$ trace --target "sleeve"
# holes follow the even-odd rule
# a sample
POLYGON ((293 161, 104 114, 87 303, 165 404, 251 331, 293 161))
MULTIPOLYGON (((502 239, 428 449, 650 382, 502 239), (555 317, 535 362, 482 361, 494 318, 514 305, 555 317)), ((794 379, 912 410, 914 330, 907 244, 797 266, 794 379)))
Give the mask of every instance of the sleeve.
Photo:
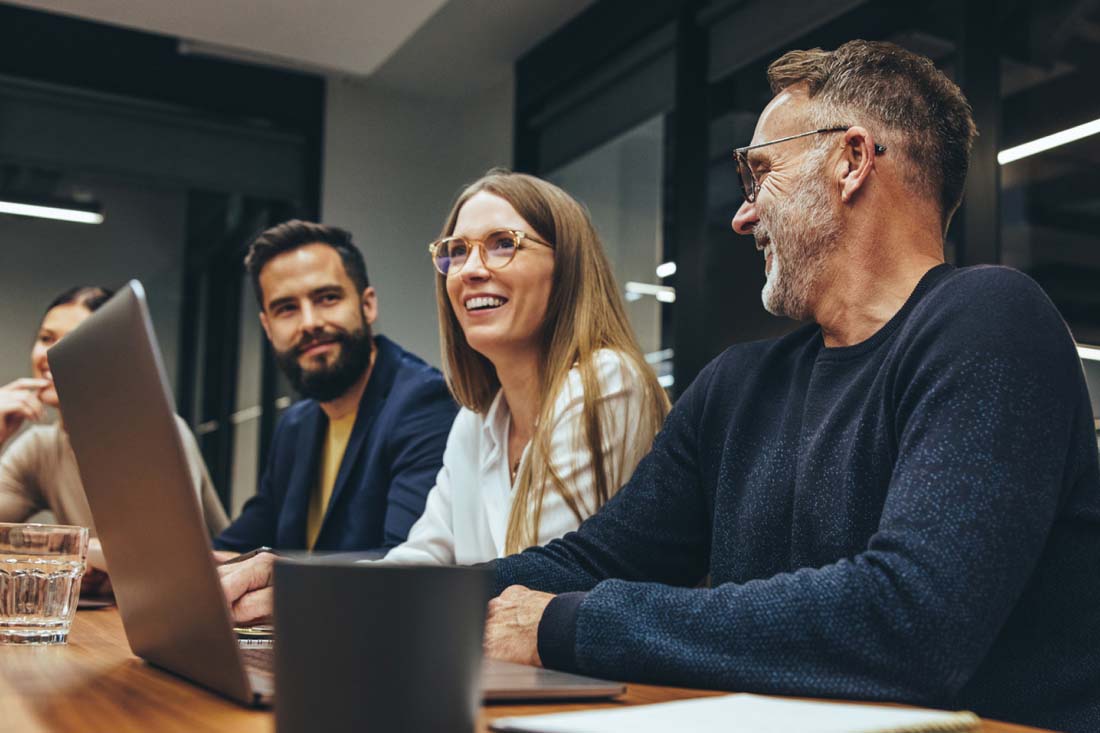
POLYGON ((193 433, 182 418, 176 417, 183 442, 186 456, 192 475, 192 479, 208 531, 211 537, 215 537, 227 527, 229 523, 225 510, 217 494, 193 433))
POLYGON ((383 530, 383 549, 394 548, 406 540, 412 527, 424 512, 427 499, 442 465, 447 439, 458 409, 441 377, 433 377, 420 386, 402 406, 401 417, 390 438, 392 462, 383 530))
MULTIPOLYGON (((553 469, 577 499, 581 514, 578 518, 558 491, 549 489, 544 496, 539 528, 538 544, 544 544, 573 530, 597 509, 592 456, 585 437, 583 384, 579 372, 575 368, 569 374, 565 385, 556 401, 551 438, 551 463, 553 469)), ((641 458, 651 448, 652 436, 637 433, 638 418, 645 408, 645 390, 638 377, 619 354, 610 350, 601 350, 595 357, 596 374, 600 390, 595 404, 601 418, 601 451, 613 485, 608 488, 613 496, 633 472, 641 458)))
POLYGON ((244 552, 262 546, 275 546, 278 526, 279 506, 276 495, 273 475, 275 474, 274 463, 289 448, 285 445, 286 437, 285 423, 281 420, 276 429, 268 454, 267 461, 256 494, 245 503, 239 516, 213 540, 214 549, 244 552))
MULTIPOLYGON (((852 697, 934 704, 953 699, 984 658, 1035 568, 1059 506, 1074 426, 1081 413, 1081 368, 1065 325, 1038 287, 1029 280, 1019 289, 977 288, 988 308, 973 308, 974 297, 930 320, 898 371, 895 412, 898 451, 879 525, 862 552, 834 563, 712 588, 673 588, 657 576, 603 581, 583 597, 563 599, 541 642, 558 665, 605 677, 656 680, 669 684, 831 697, 852 697), (560 646, 573 631, 573 648, 560 646)), ((652 545, 635 552, 662 552, 652 545)))
POLYGON ((0 522, 23 522, 37 511, 48 507, 46 502, 40 491, 36 473, 36 431, 32 428, 16 439, 0 457, 0 522))
POLYGON ((709 539, 709 500, 700 477, 697 438, 702 406, 715 363, 706 368, 674 406, 652 446, 624 487, 601 509, 561 539, 494 562, 497 594, 513 583, 552 593, 589 590, 607 578, 652 579, 668 584, 695 586, 706 574, 709 539))

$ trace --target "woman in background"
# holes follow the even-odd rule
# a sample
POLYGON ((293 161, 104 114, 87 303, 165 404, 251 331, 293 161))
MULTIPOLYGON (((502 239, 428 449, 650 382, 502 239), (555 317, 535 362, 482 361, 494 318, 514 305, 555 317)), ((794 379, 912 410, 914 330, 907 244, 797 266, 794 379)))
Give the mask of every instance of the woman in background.
MULTIPOLYGON (((75 457, 62 421, 52 424, 32 427, 17 438, 0 456, 0 522, 23 522, 38 512, 48 509, 59 523, 86 526, 94 538, 94 523, 84 492, 75 457)), ((44 418, 44 407, 59 408, 59 401, 47 360, 47 351, 82 322, 110 298, 113 292, 99 287, 77 287, 62 293, 50 303, 39 327, 31 353, 33 378, 17 380, 0 389, 0 448, 27 420, 38 421, 44 418)), ((229 523, 218 499, 193 435, 182 420, 177 417, 197 496, 210 534, 215 536, 229 523)))

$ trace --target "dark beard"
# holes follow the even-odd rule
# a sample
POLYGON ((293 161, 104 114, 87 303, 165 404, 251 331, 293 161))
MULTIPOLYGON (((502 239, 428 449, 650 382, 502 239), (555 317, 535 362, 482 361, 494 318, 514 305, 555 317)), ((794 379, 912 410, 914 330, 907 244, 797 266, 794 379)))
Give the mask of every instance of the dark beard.
POLYGON ((338 332, 325 335, 325 339, 340 343, 339 355, 331 365, 323 368, 307 370, 301 367, 298 360, 298 350, 306 343, 313 344, 316 338, 301 342, 293 348, 285 351, 275 351, 275 359, 298 393, 304 397, 323 402, 329 402, 343 395, 363 374, 369 366, 373 344, 373 336, 369 325, 364 322, 361 328, 348 332, 338 332))

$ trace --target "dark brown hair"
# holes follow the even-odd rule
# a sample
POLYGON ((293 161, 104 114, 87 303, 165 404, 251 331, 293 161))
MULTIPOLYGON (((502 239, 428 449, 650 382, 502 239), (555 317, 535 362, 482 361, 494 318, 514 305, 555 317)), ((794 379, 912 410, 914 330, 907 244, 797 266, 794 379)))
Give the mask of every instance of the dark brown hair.
POLYGON ((768 78, 773 94, 795 84, 806 83, 811 100, 816 101, 813 124, 820 127, 860 124, 867 126, 891 148, 903 154, 907 182, 922 195, 938 203, 944 230, 961 201, 976 129, 970 107, 961 90, 928 59, 888 42, 853 40, 830 52, 819 49, 790 51, 768 66, 768 78))
POLYGON ((95 311, 110 299, 115 291, 98 286, 76 286, 65 291, 54 298, 45 309, 45 313, 59 306, 73 304, 81 305, 91 312, 95 311))
POLYGON ((244 264, 252 280, 256 297, 262 310, 264 306, 262 289, 260 285, 260 273, 270 260, 283 253, 316 243, 327 244, 339 254, 346 273, 360 294, 370 285, 363 255, 353 242, 350 232, 339 228, 296 219, 283 222, 262 232, 251 242, 244 264))

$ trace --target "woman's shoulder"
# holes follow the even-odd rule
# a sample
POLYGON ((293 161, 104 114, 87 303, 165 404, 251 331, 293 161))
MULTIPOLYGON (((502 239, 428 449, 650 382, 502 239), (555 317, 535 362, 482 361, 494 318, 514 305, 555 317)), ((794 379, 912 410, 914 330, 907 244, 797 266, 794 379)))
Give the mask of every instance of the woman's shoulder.
POLYGON ((448 438, 448 444, 475 439, 480 433, 487 420, 487 415, 480 414, 466 407, 460 407, 452 424, 448 438))
POLYGON ((57 424, 31 426, 13 439, 0 453, 7 460, 17 459, 23 461, 32 461, 56 454, 63 442, 63 436, 57 424))

